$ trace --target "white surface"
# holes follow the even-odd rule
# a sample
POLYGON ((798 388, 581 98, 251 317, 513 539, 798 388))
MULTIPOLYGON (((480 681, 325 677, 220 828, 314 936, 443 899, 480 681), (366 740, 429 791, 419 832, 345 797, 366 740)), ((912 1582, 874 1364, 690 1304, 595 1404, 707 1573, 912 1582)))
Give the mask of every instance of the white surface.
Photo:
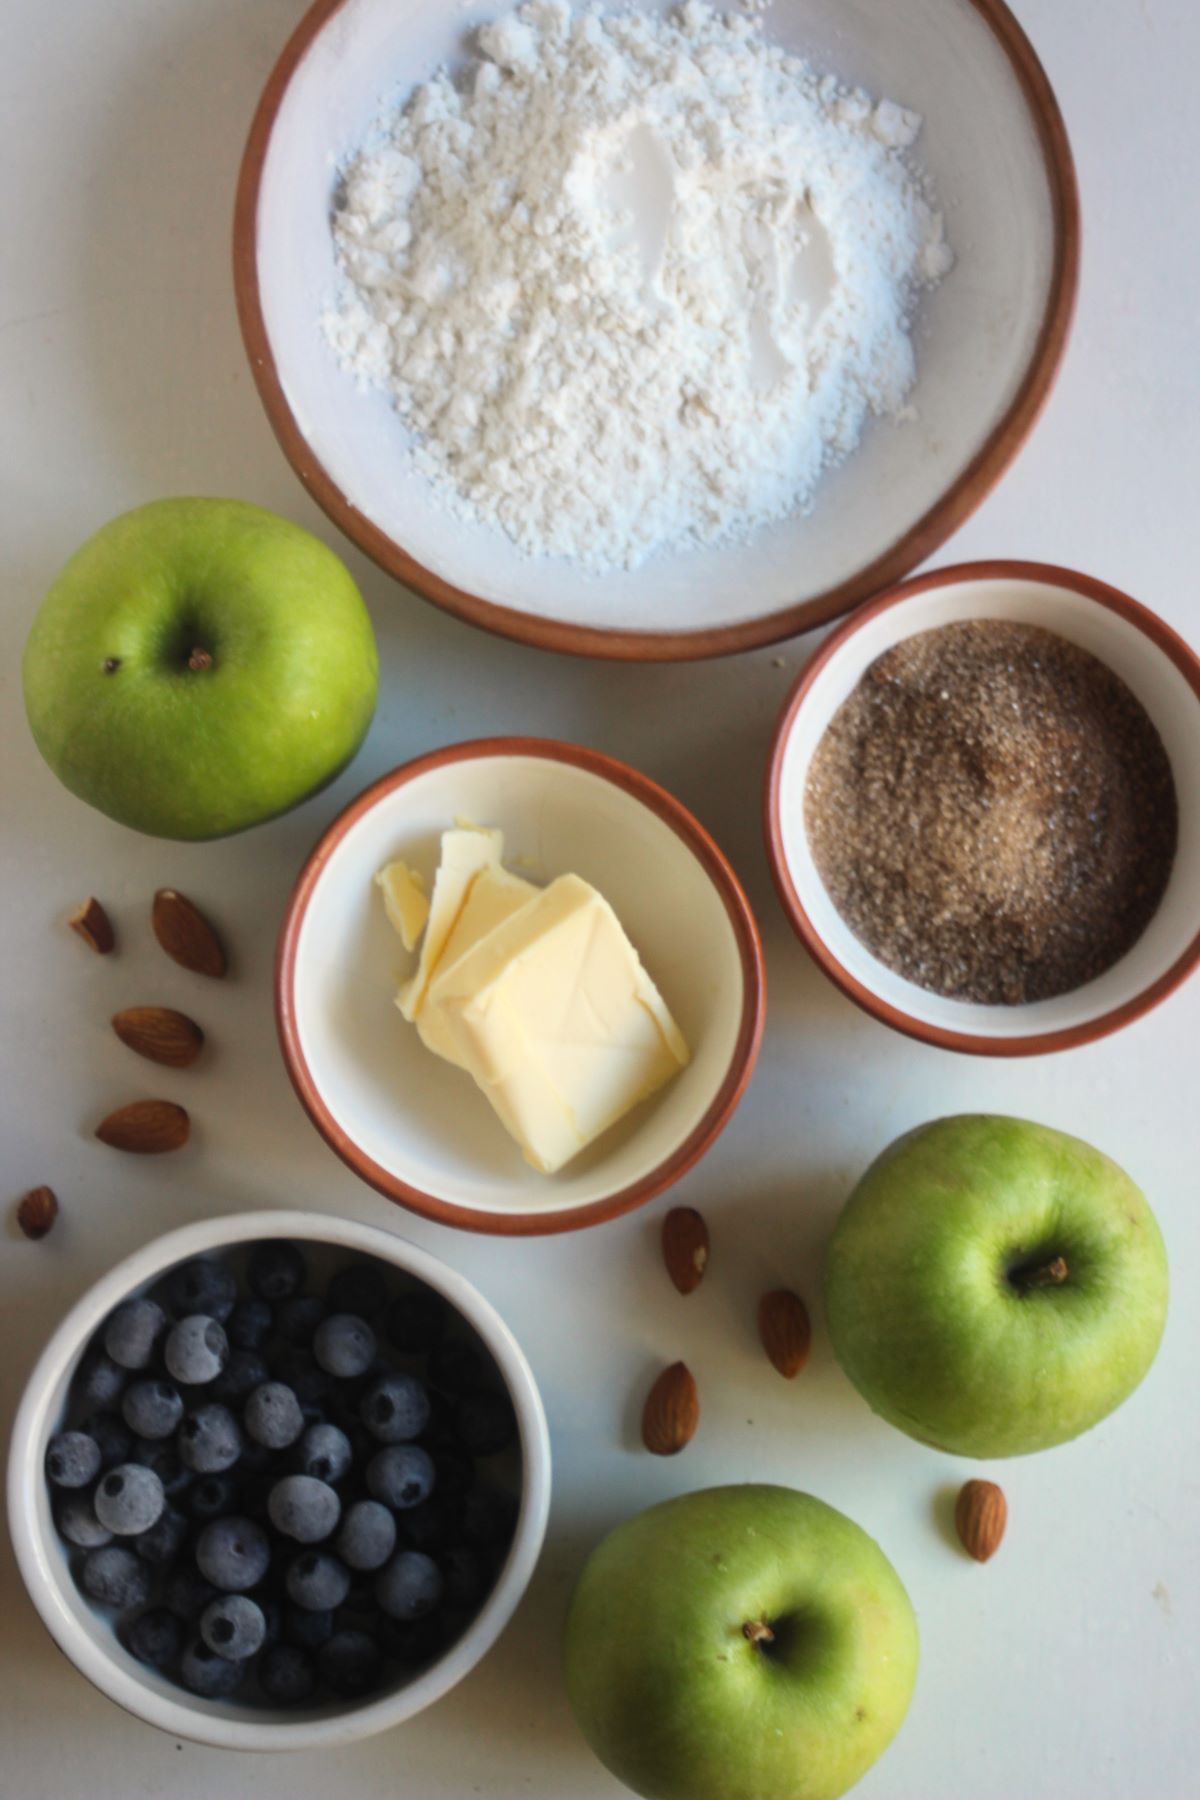
MULTIPOLYGON (((244 1205, 309 1205, 400 1228, 475 1279, 514 1328, 537 1373, 549 1411, 557 1472, 547 1551, 526 1601, 498 1648, 451 1697, 396 1733, 327 1756, 246 1762, 174 1742, 118 1712, 61 1659, 22 1591, 7 1545, 0 1545, 0 1787, 7 1800, 211 1800, 254 1793, 256 1800, 619 1800, 620 1789, 589 1756, 564 1702, 558 1641, 569 1584, 598 1533, 639 1505, 715 1480, 765 1476, 812 1489, 875 1534, 905 1577, 920 1615, 924 1657, 913 1710, 897 1743, 856 1792, 872 1800, 1194 1800, 1200 1756, 1200 1459, 1194 1389, 1200 1346, 1196 1085, 1200 984, 1106 1044, 1002 1067, 903 1042, 844 1002, 806 961, 772 898, 759 832, 759 777, 774 718, 806 646, 698 667, 611 667, 549 657, 480 636, 406 595, 352 554, 380 629, 385 699, 363 755, 331 792, 285 820, 226 844, 188 848, 142 840, 89 812, 56 786, 35 755, 21 716, 16 663, 35 601, 74 544, 116 510, 173 490, 238 493, 330 531, 304 499, 265 426, 238 343, 228 279, 228 225, 240 140, 257 91, 299 9, 296 0, 17 0, 5 20, 2 358, 4 1027, 0 1048, 6 1195, 48 1179, 64 1204, 56 1234, 33 1246, 7 1220, 0 1251, 5 1346, 0 1383, 5 1419, 50 1328, 95 1275, 160 1229, 244 1205), (513 728, 577 737, 643 766, 696 809, 740 868, 767 932, 770 1001, 764 1054, 738 1117, 678 1196, 708 1214, 715 1248, 707 1283, 685 1302, 664 1281, 655 1246, 666 1197, 630 1218, 570 1239, 498 1243, 410 1220, 358 1184, 322 1146, 294 1100, 273 1044, 269 995, 274 929, 296 868, 329 817, 372 776, 433 744, 513 728), (773 1375, 754 1340, 753 1307, 767 1284, 792 1282, 816 1302, 822 1249, 851 1181, 894 1134, 933 1115, 972 1107, 1022 1113, 1091 1138, 1126 1166, 1154 1200, 1171 1252, 1176 1300, 1157 1366, 1136 1398, 1084 1440, 999 1470, 1012 1507, 1007 1543, 987 1569, 968 1564, 947 1540, 945 1496, 971 1468, 911 1443, 872 1418, 833 1364, 818 1309, 812 1365, 793 1388, 773 1375), (196 894, 226 927, 237 966, 225 985, 207 984, 162 960, 145 920, 152 889, 170 882, 196 894), (155 998, 191 1009, 210 1032, 211 1052, 191 1072, 154 1074, 113 1040, 106 1021, 116 1007, 155 998), (89 1133, 111 1105, 157 1089, 190 1104, 195 1142, 173 1162, 141 1164, 102 1149, 89 1133), (667 1464, 637 1450, 637 1414, 652 1372, 679 1355, 696 1371, 704 1414, 693 1446, 667 1464), (89 888, 110 902, 123 945, 117 958, 95 960, 61 920, 89 888)), ((1023 0, 1022 13, 1060 91, 1079 156, 1088 218, 1080 321, 1062 382, 1028 452, 943 558, 1012 554, 1077 564, 1122 586, 1200 641, 1195 446, 1200 386, 1193 334, 1200 247, 1189 205, 1200 175, 1194 101, 1200 10, 1185 0, 1023 0)))
POLYGON ((1002 1040, 1074 1029, 1135 1000, 1172 968, 1196 935, 1200 870, 1200 699, 1174 663, 1143 631, 1081 593, 1053 584, 1003 579, 971 581, 937 588, 884 611, 852 636, 821 672, 803 702, 783 748, 779 803, 783 850, 791 880, 816 931, 842 967, 869 991, 912 1018, 946 1031, 1002 1040), (842 920, 818 874, 804 826, 804 797, 811 760, 831 719, 878 656, 907 637, 959 620, 1000 618, 1050 630, 1091 652, 1119 674, 1158 728, 1175 774, 1179 816, 1178 851, 1159 909, 1134 947, 1103 975, 1066 995, 1020 1007, 983 1005, 944 998, 906 980, 873 956, 842 920))
POLYGON ((432 71, 472 24, 507 8, 477 0, 455 8, 439 0, 353 0, 327 26, 297 70, 276 121, 259 196, 259 267, 264 317, 290 407, 329 472, 357 507, 424 565, 469 592, 537 614, 594 626, 667 631, 743 621, 795 603, 848 579, 899 539, 932 506, 973 458, 1021 384, 1043 315, 1052 254, 1049 195, 1027 107, 1008 60, 968 0, 777 0, 766 25, 775 40, 805 51, 812 64, 921 112, 927 121, 913 155, 932 175, 959 265, 920 310, 915 421, 869 427, 860 453, 821 485, 812 517, 786 520, 743 545, 652 560, 637 571, 591 576, 561 559, 526 559, 501 534, 456 518, 417 475, 398 469, 392 448, 405 440, 397 417, 380 393, 361 393, 328 352, 318 319, 336 280, 329 216, 338 163, 357 147, 381 104, 432 71))
POLYGON ((745 996, 737 939, 722 899, 703 865, 677 833, 639 800, 596 774, 559 762, 527 756, 477 758, 427 772, 384 796, 340 841, 316 883, 298 940, 294 989, 300 1043, 317 1090, 349 1137, 388 1173, 453 1205, 505 1212, 553 1212, 594 1203, 643 1179, 668 1158, 699 1124, 726 1077, 738 1038, 745 996), (372 877, 397 856, 424 875, 431 893, 441 834, 456 817, 503 829, 506 866, 538 883, 575 873, 599 888, 617 913, 694 1053, 686 1069, 553 1179, 534 1173, 468 1076, 430 1053, 393 1004, 398 981, 416 966, 397 941, 372 877))
POLYGON ((543 1408, 527 1360, 504 1321, 470 1283, 427 1252, 356 1221, 302 1212, 271 1211, 203 1219, 158 1238, 111 1271, 74 1306, 47 1345, 24 1394, 14 1430, 6 1483, 15 1543, 25 1581, 47 1625, 66 1653, 116 1701, 162 1729, 227 1749, 291 1752, 341 1746, 414 1716, 451 1689, 482 1657, 509 1621, 537 1563, 548 1511, 551 1481, 550 1451, 543 1408), (444 1296, 495 1363, 513 1402, 520 1434, 520 1512, 509 1554, 486 1604, 446 1655, 411 1682, 401 1682, 366 1706, 331 1704, 304 1716, 193 1697, 128 1654, 113 1634, 111 1616, 88 1602, 73 1578, 65 1548, 55 1529, 43 1464, 49 1437, 59 1427, 68 1389, 82 1358, 115 1307, 191 1256, 232 1252, 274 1233, 307 1243, 311 1269, 319 1280, 344 1250, 392 1262, 444 1296))

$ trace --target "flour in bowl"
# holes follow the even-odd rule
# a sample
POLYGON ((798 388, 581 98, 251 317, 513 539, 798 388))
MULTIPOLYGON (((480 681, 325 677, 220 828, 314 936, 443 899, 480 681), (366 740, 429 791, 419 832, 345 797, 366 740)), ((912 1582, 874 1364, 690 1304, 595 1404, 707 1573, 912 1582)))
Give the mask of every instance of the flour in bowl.
POLYGON ((635 567, 653 553, 737 541, 769 521, 809 507, 823 471, 855 450, 869 415, 902 419, 916 373, 911 328, 916 299, 952 266, 941 219, 909 154, 922 124, 917 114, 821 75, 765 38, 758 20, 722 16, 693 0, 670 19, 638 12, 572 11, 566 0, 530 0, 477 33, 477 59, 461 77, 442 69, 378 127, 344 172, 333 228, 343 284, 322 323, 336 354, 361 383, 387 392, 412 436, 412 459, 460 514, 498 527, 529 554, 565 556, 596 571, 635 567))

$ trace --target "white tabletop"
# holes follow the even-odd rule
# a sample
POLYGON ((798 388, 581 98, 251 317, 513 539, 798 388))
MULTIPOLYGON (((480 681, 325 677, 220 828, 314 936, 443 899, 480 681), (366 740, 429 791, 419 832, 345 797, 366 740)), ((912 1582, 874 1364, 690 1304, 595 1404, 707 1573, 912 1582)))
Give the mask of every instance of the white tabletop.
MULTIPOLYGON (((334 1209, 402 1231, 470 1275, 514 1324, 543 1386, 557 1456, 551 1531, 535 1584, 499 1648, 453 1695, 408 1727, 332 1756, 244 1762, 157 1735, 96 1694, 53 1648, 0 1547, 0 1793, 10 1800, 115 1800, 154 1795, 360 1800, 613 1800, 621 1791, 586 1750, 565 1703, 559 1644, 566 1597, 585 1552, 608 1526, 651 1501, 719 1480, 773 1479, 813 1490, 877 1535, 908 1585, 921 1620, 924 1659, 912 1713, 897 1743, 857 1790, 867 1800, 1188 1799, 1200 1790, 1200 1475, 1196 1074, 1200 981, 1115 1039, 1065 1056, 1004 1065, 953 1057, 910 1044, 860 1015, 825 983, 788 933, 769 884, 758 824, 761 767, 775 711, 812 641, 700 667, 629 668, 563 660, 489 639, 436 612, 367 565, 306 502, 269 433, 241 353, 230 290, 228 237, 235 166, 257 92, 302 0, 12 0, 5 14, 0 352, 4 575, 2 682, 4 1025, 0 1050, 6 1192, 48 1181, 63 1201, 60 1228, 40 1246, 3 1232, 3 1416, 61 1309, 114 1260, 162 1229, 211 1213, 271 1203, 334 1209), (715 1246, 709 1281, 686 1303, 668 1289, 655 1250, 665 1199, 627 1220, 567 1239, 497 1242, 422 1224, 362 1187, 320 1143, 294 1100, 275 1049, 269 989, 274 928, 296 867, 326 821, 369 779, 415 753, 468 735, 534 729, 603 747, 647 770, 691 804, 737 863, 765 931, 770 990, 766 1039, 756 1078, 729 1131, 677 1193, 709 1217, 715 1246), (1157 1207, 1172 1258, 1176 1304, 1158 1364, 1133 1402, 1078 1444, 1003 1467, 1010 1533, 996 1562, 978 1569, 948 1542, 941 1503, 968 1471, 876 1422, 833 1363, 817 1308, 821 1255, 839 1205, 868 1160, 897 1133, 933 1115, 965 1109, 1021 1113, 1090 1138, 1129 1169, 1157 1207), (382 646, 384 699, 363 753, 334 789, 277 824, 211 847, 152 842, 109 823, 59 789, 35 754, 20 707, 19 656, 36 600, 74 545, 113 513, 171 491, 239 494, 311 525, 346 555, 369 600, 382 646), (155 1080, 192 1107, 197 1143, 174 1164, 121 1159, 92 1140, 94 1122, 145 1084, 106 1026, 116 1007, 152 998, 196 1011, 215 1045, 202 1069, 155 1080), (174 883, 212 908, 237 955, 237 978, 213 990, 164 962, 144 924, 151 892, 174 883), (698 1375, 704 1419, 687 1454, 664 1464, 639 1450, 635 1424, 649 1372, 681 1355, 698 1375), (817 1312, 813 1363, 793 1387, 774 1376, 754 1341, 755 1299, 781 1281, 804 1291, 817 1312), (64 914, 92 890, 112 905, 121 955, 97 960, 63 928, 64 914)), ((1081 308, 1066 368, 1045 418, 1015 469, 940 560, 1008 554, 1064 562, 1108 578, 1199 640, 1197 467, 1200 136, 1194 110, 1200 15, 1192 0, 1022 0, 1019 10, 1057 86, 1079 159, 1086 223, 1081 308)))

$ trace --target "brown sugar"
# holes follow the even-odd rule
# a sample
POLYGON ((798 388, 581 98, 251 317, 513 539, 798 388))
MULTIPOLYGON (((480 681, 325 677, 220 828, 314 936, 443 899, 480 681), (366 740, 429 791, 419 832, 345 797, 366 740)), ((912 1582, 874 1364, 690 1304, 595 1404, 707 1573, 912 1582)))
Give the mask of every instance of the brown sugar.
POLYGON ((840 916, 877 958, 926 990, 975 1002, 1016 1004, 1050 998, 1077 988, 1112 966, 1139 938, 1163 898, 1177 846, 1177 800, 1169 759, 1155 726, 1125 683, 1090 653, 1039 627, 997 621, 956 623, 909 638, 876 660, 835 715, 816 750, 806 783, 805 825, 817 869, 840 916))

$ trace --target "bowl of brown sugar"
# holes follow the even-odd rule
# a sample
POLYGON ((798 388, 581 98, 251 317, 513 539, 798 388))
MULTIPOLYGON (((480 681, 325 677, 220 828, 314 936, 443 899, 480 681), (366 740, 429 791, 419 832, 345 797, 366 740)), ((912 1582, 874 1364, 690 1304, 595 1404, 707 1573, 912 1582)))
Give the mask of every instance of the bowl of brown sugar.
POLYGON ((938 570, 879 596, 828 638, 804 669, 784 708, 770 758, 765 811, 768 853, 780 899, 795 930, 822 970, 857 1004, 891 1027, 941 1047, 990 1056, 1044 1053, 1097 1039, 1138 1017, 1172 991, 1200 962, 1200 659, 1167 625, 1131 598, 1087 576, 1041 564, 994 562, 938 570))

